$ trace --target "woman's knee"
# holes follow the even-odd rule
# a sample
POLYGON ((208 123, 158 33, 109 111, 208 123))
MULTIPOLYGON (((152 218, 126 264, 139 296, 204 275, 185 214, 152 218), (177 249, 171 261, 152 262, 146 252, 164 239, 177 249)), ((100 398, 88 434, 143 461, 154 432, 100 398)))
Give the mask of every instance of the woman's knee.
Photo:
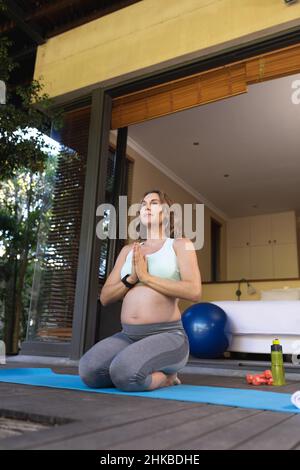
POLYGON ((79 362, 78 372, 81 379, 86 385, 92 388, 97 388, 108 387, 113 385, 111 381, 108 373, 108 369, 99 365, 96 368, 94 364, 93 366, 93 361, 90 360, 87 353, 83 355, 79 362))
POLYGON ((125 391, 142 391, 147 390, 150 385, 151 381, 151 377, 146 371, 142 370, 137 370, 132 363, 126 362, 126 360, 117 358, 112 362, 109 369, 109 373, 112 381, 115 386, 119 389, 125 391))
POLYGON ((78 369, 79 375, 82 380, 86 385, 91 386, 90 384, 93 382, 94 371, 90 364, 86 354, 85 354, 80 358, 78 369))

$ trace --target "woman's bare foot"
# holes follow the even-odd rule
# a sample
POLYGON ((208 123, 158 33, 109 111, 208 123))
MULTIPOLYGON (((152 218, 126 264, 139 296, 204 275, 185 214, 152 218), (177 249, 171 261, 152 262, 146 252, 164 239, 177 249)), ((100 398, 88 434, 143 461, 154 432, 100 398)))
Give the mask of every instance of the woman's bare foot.
POLYGON ((158 371, 152 373, 152 378, 151 383, 147 390, 154 390, 158 388, 166 387, 181 384, 181 382, 177 376, 177 374, 172 374, 168 375, 165 373, 158 371))
POLYGON ((181 383, 180 379, 177 377, 177 373, 169 375, 167 375, 167 382, 165 386, 167 386, 180 385, 181 383))

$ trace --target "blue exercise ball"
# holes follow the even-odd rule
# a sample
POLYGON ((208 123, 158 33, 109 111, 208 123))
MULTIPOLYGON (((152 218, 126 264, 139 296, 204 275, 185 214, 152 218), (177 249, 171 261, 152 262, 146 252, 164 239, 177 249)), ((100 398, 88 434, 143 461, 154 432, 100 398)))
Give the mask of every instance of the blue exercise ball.
POLYGON ((223 309, 216 305, 208 302, 201 302, 188 307, 184 312, 182 316, 182 322, 190 343, 190 352, 194 357, 210 359, 220 357, 228 348, 231 342, 232 337, 227 316, 223 309))

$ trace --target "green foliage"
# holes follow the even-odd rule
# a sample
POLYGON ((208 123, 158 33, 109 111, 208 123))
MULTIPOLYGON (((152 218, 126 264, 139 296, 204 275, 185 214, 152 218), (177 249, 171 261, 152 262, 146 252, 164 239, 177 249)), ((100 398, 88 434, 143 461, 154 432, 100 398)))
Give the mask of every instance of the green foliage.
MULTIPOLYGON (((0 105, 0 338, 5 340, 8 353, 18 353, 19 340, 24 340, 29 308, 38 238, 41 224, 46 228, 50 215, 56 164, 58 156, 51 153, 51 147, 43 135, 49 133, 50 126, 60 127, 61 123, 59 114, 50 111, 51 99, 44 93, 42 84, 36 80, 21 86, 13 86, 10 81, 11 72, 17 67, 9 55, 10 42, 5 38, 0 38, 0 80, 5 80, 7 92, 5 105, 0 105)), ((4 4, 0 1, 0 12, 4 4)))
MULTIPOLYGON (((38 174, 33 174, 28 171, 19 171, 14 178, 0 183, 0 297, 0 303, 6 306, 5 310, 8 314, 14 296, 14 282, 10 282, 15 275, 18 279, 22 263, 26 262, 26 270, 22 292, 22 300, 23 306, 21 338, 23 340, 26 329, 32 284, 38 237, 42 237, 41 228, 42 223, 43 230, 47 229, 47 222, 50 218, 56 167, 58 156, 49 155, 45 170, 38 174)), ((5 325, 8 319, 3 318, 5 325)), ((2 329, 2 337, 4 332, 2 329)))
POLYGON ((12 59, 9 56, 7 51, 11 45, 11 42, 5 37, 1 39, 0 44, 0 80, 7 81, 9 78, 10 74, 13 70, 13 69, 17 67, 17 64, 13 63, 12 59))
POLYGON ((43 85, 38 80, 33 80, 29 83, 21 86, 11 86, 9 82, 9 77, 11 72, 16 66, 9 56, 9 50, 10 42, 5 38, 0 38, 0 79, 7 81, 7 85, 6 104, 0 106, 0 160, 1 164, 0 181, 14 176, 16 171, 20 169, 29 170, 33 172, 39 172, 44 171, 49 151, 49 144, 45 141, 44 134, 49 134, 50 124, 57 128, 61 126, 60 114, 49 111, 51 101, 48 94, 43 93, 43 85), (33 136, 30 132, 31 129, 37 129, 37 134, 33 136))

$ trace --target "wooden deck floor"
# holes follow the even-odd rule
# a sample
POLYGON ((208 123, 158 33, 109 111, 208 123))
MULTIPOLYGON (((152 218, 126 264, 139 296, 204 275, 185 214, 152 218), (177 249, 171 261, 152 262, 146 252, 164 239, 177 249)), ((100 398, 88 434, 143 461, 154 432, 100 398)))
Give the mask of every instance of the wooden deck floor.
MULTIPOLYGON (((63 419, 71 422, 35 432, 26 432, 22 435, 0 439, 0 449, 84 449, 107 450, 178 450, 229 449, 300 449, 300 415, 184 402, 168 400, 155 400, 149 398, 86 393, 66 390, 50 389, 4 383, 0 383, 0 415, 25 413, 37 420, 48 417, 63 419)), ((247 388, 244 378, 178 374, 184 384, 247 388)), ((276 388, 276 392, 291 393, 300 389, 300 382, 289 382, 286 386, 276 388)), ((76 373, 76 370, 53 367, 56 372, 76 373)), ((267 393, 275 388, 267 387, 258 387, 267 393)))

